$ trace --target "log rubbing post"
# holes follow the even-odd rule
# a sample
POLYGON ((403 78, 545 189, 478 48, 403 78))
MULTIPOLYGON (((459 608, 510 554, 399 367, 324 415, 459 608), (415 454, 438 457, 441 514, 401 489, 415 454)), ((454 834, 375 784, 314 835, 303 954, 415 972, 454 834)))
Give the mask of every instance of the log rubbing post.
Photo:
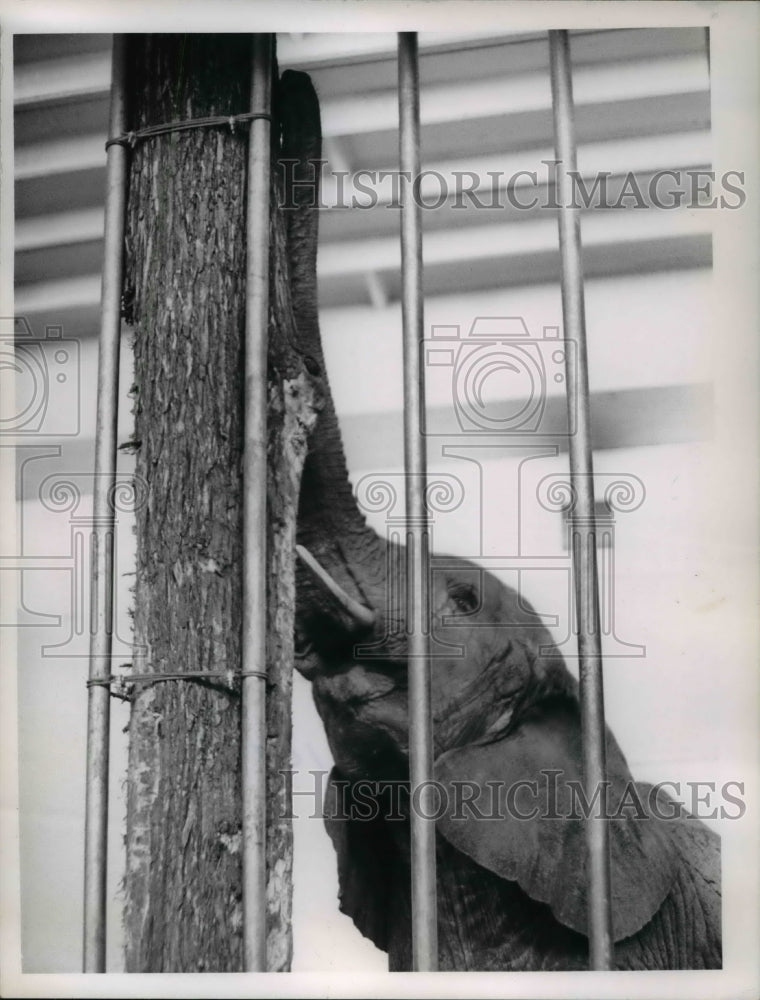
MULTIPOLYGON (((137 570, 134 604, 135 672, 240 671, 241 575, 241 476, 247 128, 214 127, 157 136, 136 144, 131 154, 127 212, 126 319, 133 333, 135 361, 134 395, 136 475, 147 483, 147 498, 136 514, 137 570)), ((240 684, 217 676, 201 682, 170 681, 136 687, 129 730, 125 894, 126 968, 131 972, 241 971, 241 885, 240 684)), ((320 394, 319 381, 308 373, 297 347, 287 218, 280 208, 282 175, 273 164, 268 379, 268 469, 267 842, 267 960, 270 971, 289 970, 291 955, 292 834, 280 771, 290 768, 295 533, 301 472, 320 394)), ((206 116, 238 114, 249 109, 251 36, 219 35, 131 36, 127 61, 133 72, 128 117, 130 129, 206 116)), ((273 122, 273 159, 279 154, 280 127, 273 122)))

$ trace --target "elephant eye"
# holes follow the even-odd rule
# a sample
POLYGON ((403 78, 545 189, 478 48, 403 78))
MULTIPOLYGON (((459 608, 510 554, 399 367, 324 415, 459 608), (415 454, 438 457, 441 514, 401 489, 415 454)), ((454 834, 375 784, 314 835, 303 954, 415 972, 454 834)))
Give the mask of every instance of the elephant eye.
POLYGON ((447 589, 449 598, 457 611, 462 614, 471 614, 480 609, 479 594, 475 587, 471 584, 465 582, 453 581, 448 581, 447 589))

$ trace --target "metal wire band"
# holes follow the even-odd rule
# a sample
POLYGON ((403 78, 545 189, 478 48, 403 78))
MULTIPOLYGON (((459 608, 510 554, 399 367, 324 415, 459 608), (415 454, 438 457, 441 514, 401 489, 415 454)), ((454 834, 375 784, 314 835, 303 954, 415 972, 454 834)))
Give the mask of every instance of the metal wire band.
POLYGON ((121 145, 128 148, 134 148, 139 141, 170 133, 205 128, 228 126, 233 134, 236 125, 248 123, 255 119, 265 119, 271 121, 272 117, 270 113, 259 113, 247 112, 236 115, 226 116, 212 116, 155 125, 124 133, 119 136, 108 139, 105 144, 106 151, 111 145, 121 145))
POLYGON ((157 673, 114 675, 102 678, 94 678, 86 680, 86 687, 90 688, 95 686, 110 687, 115 684, 123 686, 143 684, 148 685, 165 681, 175 680, 191 682, 200 682, 211 679, 218 679, 233 680, 237 678, 256 677, 266 680, 267 676, 265 672, 259 671, 247 671, 237 672, 231 671, 219 672, 193 671, 180 673, 157 673))

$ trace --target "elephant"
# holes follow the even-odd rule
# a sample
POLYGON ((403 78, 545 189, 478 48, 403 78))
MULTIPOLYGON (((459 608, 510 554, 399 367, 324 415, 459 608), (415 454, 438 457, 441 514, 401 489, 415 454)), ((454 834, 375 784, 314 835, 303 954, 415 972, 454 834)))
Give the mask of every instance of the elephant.
MULTIPOLYGON (((578 686, 539 616, 522 596, 471 561, 433 554, 430 566, 432 669, 431 690, 435 788, 447 807, 436 812, 438 960, 440 970, 579 970, 589 968, 587 867, 582 790, 582 741, 578 686)), ((316 270, 318 218, 313 161, 319 159, 321 142, 318 99, 307 74, 286 71, 281 80, 283 156, 297 167, 289 173, 289 241, 298 250, 290 273, 299 346, 322 389, 322 406, 309 442, 299 497, 296 623, 297 669, 309 680, 334 760, 325 800, 325 822, 337 856, 341 911, 388 956, 389 970, 411 969, 411 891, 408 705, 408 652, 404 548, 388 542, 367 525, 352 491, 320 343, 316 270)), ((617 969, 698 969, 721 968, 720 838, 657 787, 634 782, 614 735, 606 730, 613 960, 617 969)))

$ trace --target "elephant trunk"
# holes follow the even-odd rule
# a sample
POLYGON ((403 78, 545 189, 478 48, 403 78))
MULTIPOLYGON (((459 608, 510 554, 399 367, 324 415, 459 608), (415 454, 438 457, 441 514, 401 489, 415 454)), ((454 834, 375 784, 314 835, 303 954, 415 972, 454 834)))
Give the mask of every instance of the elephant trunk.
MULTIPOLYGON (((339 426, 328 382, 319 329, 316 261, 317 255, 321 128, 318 98, 308 75, 286 70, 277 89, 283 132, 281 160, 284 177, 284 197, 293 308, 298 348, 313 376, 323 379, 323 404, 311 436, 302 478, 298 518, 298 541, 350 599, 369 609, 378 608, 384 599, 385 543, 369 528, 356 502, 349 480, 339 426)), ((298 579, 300 617, 324 607, 324 586, 301 558, 298 579)))

